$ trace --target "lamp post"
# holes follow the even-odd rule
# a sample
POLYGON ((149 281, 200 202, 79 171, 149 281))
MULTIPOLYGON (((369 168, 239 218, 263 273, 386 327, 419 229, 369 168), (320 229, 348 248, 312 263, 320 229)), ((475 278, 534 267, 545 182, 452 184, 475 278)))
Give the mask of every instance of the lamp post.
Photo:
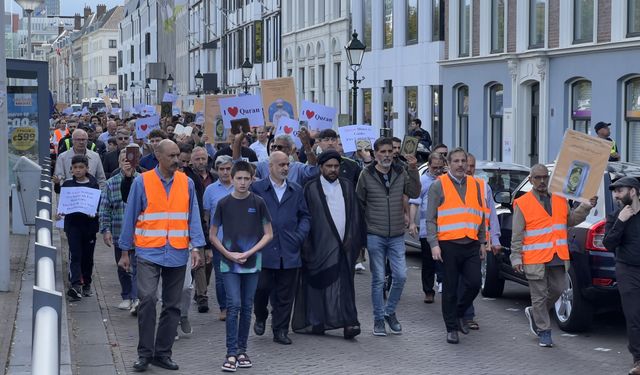
POLYGON ((244 82, 244 93, 248 95, 248 82, 250 79, 253 69, 253 64, 250 62, 248 57, 247 57, 241 66, 242 74, 242 78, 244 82))
POLYGON ((350 67, 353 72, 353 79, 346 78, 348 81, 353 84, 352 89, 353 101, 352 108, 353 106, 352 117, 352 124, 357 124, 357 96, 358 84, 365 78, 358 79, 357 73, 360 69, 366 47, 357 37, 358 33, 354 30, 352 38, 345 47, 350 67))
POLYGON ((169 93, 172 93, 174 83, 174 79, 170 73, 168 77, 167 76, 167 81, 169 93))
POLYGON ((200 69, 198 69, 197 73, 194 77, 196 86, 197 97, 200 97, 200 91, 202 87, 203 80, 203 76, 200 71, 200 69))
POLYGON ((45 0, 16 0, 19 6, 21 6, 27 15, 28 24, 27 27, 28 34, 27 37, 27 44, 28 52, 27 56, 30 61, 33 57, 32 55, 31 30, 32 32, 31 23, 32 15, 35 9, 39 6, 44 4, 45 0))
POLYGON ((132 107, 135 106, 135 94, 134 90, 135 86, 133 82, 129 85, 132 95, 132 107))
POLYGON ((149 99, 150 87, 148 83, 147 83, 144 88, 145 92, 146 100, 146 104, 149 105, 150 97, 149 99))

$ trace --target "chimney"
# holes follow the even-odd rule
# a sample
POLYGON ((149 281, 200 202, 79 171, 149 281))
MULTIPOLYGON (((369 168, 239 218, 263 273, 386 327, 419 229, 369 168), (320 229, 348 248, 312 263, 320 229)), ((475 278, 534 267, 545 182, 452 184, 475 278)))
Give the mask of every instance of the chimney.
POLYGON ((74 16, 74 30, 80 30, 82 26, 82 20, 80 16, 80 14, 76 13, 74 16))
POLYGON ((87 22, 89 17, 90 16, 92 12, 90 7, 89 6, 85 6, 84 11, 84 21, 87 22))
POLYGON ((64 23, 61 21, 58 26, 58 35, 60 35, 64 32, 65 28, 64 23))
POLYGON ((107 6, 104 4, 100 4, 98 5, 97 6, 97 13, 96 18, 99 19, 104 15, 106 14, 107 6))

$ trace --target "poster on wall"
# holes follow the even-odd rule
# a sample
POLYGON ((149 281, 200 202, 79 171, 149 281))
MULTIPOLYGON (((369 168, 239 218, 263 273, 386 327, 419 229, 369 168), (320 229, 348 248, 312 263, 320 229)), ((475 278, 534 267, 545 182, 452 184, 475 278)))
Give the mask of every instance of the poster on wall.
POLYGON ((262 103, 266 121, 268 126, 276 126, 281 118, 297 119, 298 112, 297 111, 295 86, 293 77, 282 78, 266 80, 261 80, 260 83, 262 98, 262 103))
POLYGON ((13 168, 15 164, 21 156, 25 156, 37 163, 38 163, 38 125, 37 86, 7 86, 7 107, 9 155, 9 166, 10 183, 15 183, 15 178, 13 174, 13 168))

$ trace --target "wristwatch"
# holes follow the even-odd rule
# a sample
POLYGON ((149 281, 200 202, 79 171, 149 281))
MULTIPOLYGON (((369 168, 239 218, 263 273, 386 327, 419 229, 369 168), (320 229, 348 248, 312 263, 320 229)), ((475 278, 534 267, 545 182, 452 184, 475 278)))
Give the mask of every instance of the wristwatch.
POLYGON ((190 251, 200 252, 199 251, 199 249, 194 247, 194 249, 193 247, 190 251))

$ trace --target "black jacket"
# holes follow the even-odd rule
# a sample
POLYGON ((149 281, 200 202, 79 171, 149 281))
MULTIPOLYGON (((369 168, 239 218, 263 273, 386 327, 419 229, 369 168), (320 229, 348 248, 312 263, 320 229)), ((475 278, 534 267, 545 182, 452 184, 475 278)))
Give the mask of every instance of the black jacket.
MULTIPOLYGON (((71 213, 64 216, 64 230, 66 231, 70 226, 86 228, 89 233, 97 233, 99 229, 99 224, 98 213, 93 218, 83 213, 71 213)), ((80 183, 76 182, 75 177, 67 180, 62 184, 62 188, 69 187, 85 187, 100 190, 100 188, 96 178, 90 174, 86 174, 90 181, 87 183, 80 183)))
POLYGON ((640 236, 637 235, 640 233, 640 215, 634 215, 625 222, 618 220, 618 216, 622 208, 619 208, 608 216, 605 228, 605 235, 603 241, 604 246, 610 251, 615 253, 616 261, 627 264, 636 266, 640 266, 640 236))
POLYGON ((112 176, 114 171, 119 168, 119 158, 120 150, 117 149, 106 153, 102 158, 102 162, 105 175, 107 180, 112 176))

